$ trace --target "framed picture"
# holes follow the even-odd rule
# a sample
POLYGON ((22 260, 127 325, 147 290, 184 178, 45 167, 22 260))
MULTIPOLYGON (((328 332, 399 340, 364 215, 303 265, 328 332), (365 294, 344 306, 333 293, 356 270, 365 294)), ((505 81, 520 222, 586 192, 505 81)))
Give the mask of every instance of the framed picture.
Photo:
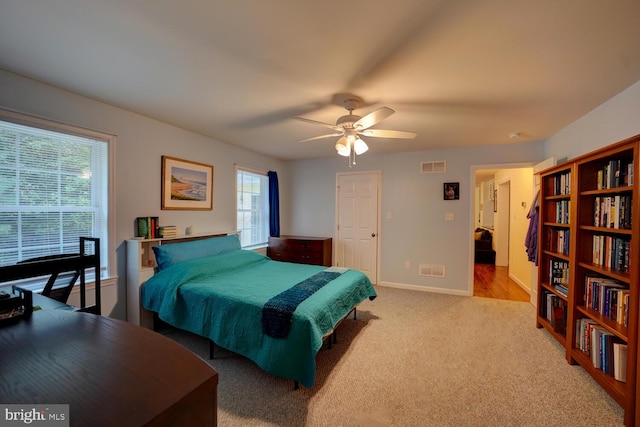
POLYGON ((496 212, 497 212, 498 205, 497 194, 497 189, 494 189, 493 194, 493 200, 494 204, 493 211, 496 212))
POLYGON ((449 183, 444 183, 444 200, 459 200, 459 183, 457 182, 453 182, 449 183))
POLYGON ((204 164, 166 156, 162 156, 162 162, 161 209, 166 210, 212 210, 213 206, 212 202, 213 198, 213 166, 204 164))

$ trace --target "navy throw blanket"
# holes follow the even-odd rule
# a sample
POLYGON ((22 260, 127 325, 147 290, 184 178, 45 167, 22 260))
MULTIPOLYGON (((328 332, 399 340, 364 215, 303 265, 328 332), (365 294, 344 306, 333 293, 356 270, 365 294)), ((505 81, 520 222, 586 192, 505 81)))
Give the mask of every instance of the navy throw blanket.
POLYGON ((304 280, 290 288, 275 296, 264 304, 262 314, 262 332, 267 335, 276 338, 286 338, 290 330, 292 315, 300 303, 301 303, 318 290, 341 274, 338 272, 322 271, 304 280))

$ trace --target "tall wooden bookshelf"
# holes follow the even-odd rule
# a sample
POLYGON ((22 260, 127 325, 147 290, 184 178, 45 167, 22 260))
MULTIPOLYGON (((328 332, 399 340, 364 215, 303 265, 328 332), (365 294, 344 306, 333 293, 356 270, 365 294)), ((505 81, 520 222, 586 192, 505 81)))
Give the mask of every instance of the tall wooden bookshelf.
POLYGON ((563 164, 547 170, 541 174, 540 201, 539 251, 538 262, 539 274, 537 314, 537 326, 546 328, 565 348, 572 338, 572 331, 569 326, 572 322, 569 300, 573 293, 572 271, 571 266, 575 265, 574 251, 569 250, 573 247, 571 239, 575 238, 575 213, 571 211, 575 206, 574 183, 575 173, 573 164, 563 164))
POLYGON ((636 376, 638 369, 637 351, 640 274, 640 197, 637 184, 639 159, 640 135, 578 157, 541 173, 538 273, 537 327, 546 329, 565 347, 567 361, 572 364, 578 364, 593 377, 595 381, 619 403, 625 412, 624 421, 627 426, 640 425, 640 419, 635 408, 639 405, 636 376))

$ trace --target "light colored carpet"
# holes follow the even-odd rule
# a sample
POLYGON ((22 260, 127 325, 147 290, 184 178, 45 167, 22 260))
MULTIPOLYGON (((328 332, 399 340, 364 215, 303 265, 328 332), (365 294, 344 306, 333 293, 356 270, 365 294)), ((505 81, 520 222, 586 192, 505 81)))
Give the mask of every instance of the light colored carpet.
POLYGON ((623 410, 578 366, 571 366, 566 361, 562 347, 545 331, 535 328, 535 310, 529 303, 447 295, 378 287, 378 299, 361 304, 356 321, 351 316, 338 328, 338 341, 331 349, 323 348, 317 356, 317 379, 313 388, 293 390, 293 382, 264 373, 247 359, 216 347, 216 359, 208 361, 208 340, 181 331, 169 330, 166 334, 207 360, 219 373, 218 400, 218 426, 584 426, 622 426, 623 410))

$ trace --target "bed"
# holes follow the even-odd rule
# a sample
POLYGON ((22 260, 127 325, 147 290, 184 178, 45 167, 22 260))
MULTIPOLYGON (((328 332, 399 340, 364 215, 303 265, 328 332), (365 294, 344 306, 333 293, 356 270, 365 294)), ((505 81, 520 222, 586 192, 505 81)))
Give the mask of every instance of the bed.
POLYGON ((355 270, 275 261, 257 252, 241 249, 238 235, 227 236, 153 247, 159 271, 141 286, 141 303, 145 309, 156 313, 161 320, 173 326, 208 338, 220 346, 250 359, 266 372, 312 388, 315 381, 316 367, 316 355, 322 346, 324 337, 329 333, 361 302, 377 297, 374 288, 365 274, 355 270))

